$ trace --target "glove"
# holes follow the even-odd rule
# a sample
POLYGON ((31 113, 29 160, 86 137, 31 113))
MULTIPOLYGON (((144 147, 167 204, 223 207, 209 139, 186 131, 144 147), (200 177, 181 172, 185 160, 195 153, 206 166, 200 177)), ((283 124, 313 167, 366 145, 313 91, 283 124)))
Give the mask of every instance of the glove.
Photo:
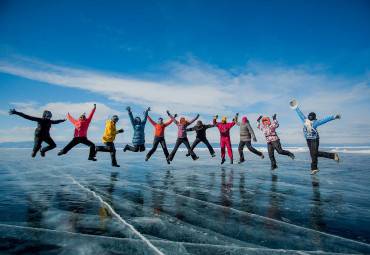
POLYGON ((96 104, 94 104, 94 109, 96 109, 96 104))
POLYGON ((126 109, 129 113, 131 110, 130 106, 127 106, 126 109))
POLYGON ((15 114, 17 113, 15 109, 10 109, 9 112, 10 115, 15 114))
POLYGON ((341 119, 341 115, 340 114, 336 114, 334 117, 334 119, 341 119))
POLYGON ((276 120, 276 114, 275 114, 272 116, 273 120, 276 120))
POLYGON ((67 120, 68 119, 63 119, 63 122, 67 120))
POLYGON ((124 131, 125 130, 121 129, 117 131, 120 133, 123 133, 124 131))
POLYGON ((147 112, 152 110, 151 109, 149 106, 147 110, 146 109, 147 112))
POLYGON ((257 142, 257 139, 255 138, 252 139, 254 140, 252 141, 257 142))
POLYGON ((176 114, 175 113, 173 117, 175 118, 179 115, 176 114))
POLYGON ((236 116, 239 116, 239 113, 236 113, 236 116))
POLYGON ((218 117, 218 115, 216 115, 215 114, 214 119, 217 119, 218 117))
POLYGON ((262 118, 263 116, 262 115, 258 117, 260 118, 257 119, 258 123, 262 118))
POLYGON ((201 115, 197 114, 196 118, 200 118, 198 117, 201 115))
POLYGON ((170 115, 169 109, 168 111, 167 109, 167 114, 170 115))

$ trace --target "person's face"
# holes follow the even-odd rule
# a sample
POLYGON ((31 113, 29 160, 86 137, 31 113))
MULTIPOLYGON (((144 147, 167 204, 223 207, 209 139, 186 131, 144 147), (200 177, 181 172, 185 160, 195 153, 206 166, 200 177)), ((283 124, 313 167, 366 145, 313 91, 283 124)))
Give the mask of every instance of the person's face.
POLYGON ((198 121, 197 124, 198 127, 202 126, 202 122, 198 121))
POLYGON ((242 120, 242 123, 245 124, 246 122, 246 120, 242 120))
POLYGON ((159 118, 158 121, 159 124, 163 124, 163 119, 161 118, 159 118))
POLYGON ((140 123, 140 119, 138 118, 135 119, 136 123, 140 124, 138 123, 140 123))
POLYGON ((116 124, 119 120, 118 118, 114 118, 113 120, 116 124))
POLYGON ((82 120, 86 120, 86 119, 85 115, 81 115, 79 119, 82 120))
POLYGON ((263 123, 263 125, 268 125, 268 121, 266 120, 264 120, 263 123))

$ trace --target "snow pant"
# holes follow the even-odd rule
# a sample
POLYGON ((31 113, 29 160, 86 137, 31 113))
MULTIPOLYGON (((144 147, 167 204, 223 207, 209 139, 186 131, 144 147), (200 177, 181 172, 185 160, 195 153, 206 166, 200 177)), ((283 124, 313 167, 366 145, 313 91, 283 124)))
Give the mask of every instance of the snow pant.
POLYGON ((289 156, 293 155, 292 153, 286 150, 283 150, 281 146, 280 140, 275 140, 277 141, 268 142, 267 145, 268 152, 271 163, 272 168, 276 167, 276 161, 274 155, 274 150, 275 150, 280 154, 289 156))
POLYGON ((240 158, 241 159, 245 160, 244 159, 244 155, 243 150, 245 144, 248 149, 248 150, 257 155, 260 156, 263 154, 257 150, 253 147, 252 148, 251 141, 240 141, 238 149, 240 158))
POLYGON ((183 142, 188 150, 189 155, 190 154, 194 161, 194 158, 195 160, 197 156, 196 155, 191 148, 187 137, 183 138, 177 138, 177 140, 173 150, 169 156, 169 160, 172 161, 179 147, 183 142))
POLYGON ((163 137, 155 136, 153 142, 153 146, 151 150, 148 153, 146 157, 149 158, 150 158, 152 154, 156 151, 157 148, 159 143, 160 143, 163 149, 163 151, 165 155, 166 158, 166 160, 169 155, 169 153, 166 145, 165 138, 163 137))
POLYGON ((35 155, 39 150, 40 150, 42 142, 46 142, 49 146, 45 147, 42 148, 42 151, 45 152, 53 149, 57 147, 55 143, 51 137, 50 136, 46 137, 47 136, 35 136, 34 142, 34 146, 33 151, 35 155))
POLYGON ((90 147, 89 159, 95 157, 95 147, 94 143, 93 143, 85 137, 74 137, 70 143, 65 147, 62 150, 63 153, 65 154, 71 149, 75 146, 81 143, 86 145, 90 147))
POLYGON ((132 146, 128 145, 128 150, 132 151, 133 152, 137 152, 141 151, 139 152, 145 151, 145 144, 141 144, 143 145, 136 145, 132 146))
POLYGON ((117 165, 116 156, 116 151, 115 146, 113 142, 105 142, 104 144, 107 146, 96 146, 96 151, 109 152, 110 152, 111 160, 112 165, 117 165))
POLYGON ((319 151, 319 138, 315 138, 317 139, 306 139, 307 143, 310 153, 312 162, 311 165, 311 170, 315 170, 318 169, 317 165, 318 161, 317 157, 323 157, 331 159, 334 159, 334 153, 325 152, 319 151))
POLYGON ((205 138, 196 138, 193 143, 191 147, 191 150, 194 151, 195 147, 201 142, 203 142, 207 147, 211 155, 215 154, 215 152, 212 147, 208 140, 205 138))
POLYGON ((225 145, 226 145, 228 152, 228 154, 231 159, 233 158, 233 154, 230 140, 230 137, 221 137, 221 157, 224 158, 225 158, 225 145))

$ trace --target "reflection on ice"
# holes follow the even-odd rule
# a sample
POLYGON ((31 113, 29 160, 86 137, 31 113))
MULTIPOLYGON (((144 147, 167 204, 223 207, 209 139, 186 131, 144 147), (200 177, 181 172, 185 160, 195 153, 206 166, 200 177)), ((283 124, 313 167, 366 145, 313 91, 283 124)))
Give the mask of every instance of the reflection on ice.
MULTIPOLYGON (((294 164, 282 157, 278 157, 279 169, 270 174, 269 163, 246 154, 246 163, 241 165, 219 165, 219 159, 210 158, 207 151, 198 153, 201 158, 196 163, 180 154, 169 167, 162 158, 153 157, 150 162, 143 161, 142 154, 132 154, 119 160, 122 166, 120 170, 110 168, 108 160, 98 158, 98 162, 87 162, 80 157, 86 151, 77 151, 66 160, 51 156, 44 159, 22 160, 15 166, 16 156, 4 151, 0 171, 0 225, 0 252, 11 253, 44 252, 48 254, 262 254, 313 254, 338 253, 370 253, 369 208, 367 181, 361 170, 363 165, 346 164, 346 157, 336 167, 336 175, 330 175, 334 168, 326 161, 320 162, 324 170, 317 176, 311 177, 307 168, 309 160, 307 153, 298 154, 294 164), (342 176, 351 175, 351 183, 345 182, 342 176), (347 168, 353 169, 349 174, 347 168)), ((370 163, 362 158, 354 162, 370 163)))

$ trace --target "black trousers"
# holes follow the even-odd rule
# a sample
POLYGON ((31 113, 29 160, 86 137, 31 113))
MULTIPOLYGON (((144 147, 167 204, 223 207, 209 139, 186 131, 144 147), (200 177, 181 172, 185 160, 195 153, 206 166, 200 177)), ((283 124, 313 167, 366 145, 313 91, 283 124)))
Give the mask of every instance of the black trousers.
POLYGON ((143 143, 142 145, 138 145, 130 146, 129 144, 128 149, 129 150, 133 152, 137 152, 141 151, 139 152, 145 151, 145 146, 143 143))
POLYGON ((91 141, 86 138, 88 137, 74 137, 70 143, 65 147, 62 150, 65 155, 70 149, 71 149, 75 146, 81 143, 86 145, 90 147, 89 159, 95 157, 95 144, 91 142, 91 141))
POLYGON ((277 141, 268 142, 267 145, 268 152, 270 159, 271 162, 271 166, 274 167, 276 166, 276 161, 274 155, 274 150, 275 150, 280 154, 284 155, 288 155, 288 156, 292 155, 292 153, 286 150, 283 150, 281 146, 280 140, 275 140, 277 141))
POLYGON ((260 156, 263 154, 257 150, 253 147, 252 148, 251 141, 240 141, 238 149, 239 153, 240 159, 244 159, 244 155, 243 150, 245 144, 248 149, 248 150, 257 155, 260 156))
POLYGON ((192 152, 193 151, 197 145, 201 142, 203 142, 207 147, 211 155, 215 154, 215 152, 213 148, 209 142, 206 138, 196 138, 193 143, 191 147, 192 152))
POLYGON ((110 152, 111 159, 112 165, 117 165, 116 156, 116 151, 115 146, 113 142, 105 142, 104 144, 107 146, 96 146, 96 151, 109 152, 110 152))
POLYGON ((40 150, 42 142, 46 142, 49 146, 45 147, 42 148, 42 151, 45 152, 53 149, 57 147, 55 143, 51 137, 49 135, 48 137, 44 136, 35 136, 34 143, 34 145, 33 152, 36 153, 40 150))
POLYGON ((179 147, 183 142, 188 150, 188 152, 192 157, 194 160, 197 156, 196 155, 191 148, 187 137, 183 138, 177 138, 177 140, 173 150, 169 156, 169 159, 172 161, 179 147))
POLYGON ((153 142, 153 146, 152 148, 148 153, 146 157, 149 158, 150 158, 152 154, 156 151, 157 148, 159 143, 161 144, 164 153, 166 158, 170 155, 169 154, 166 144, 165 139, 164 137, 155 136, 153 142))
POLYGON ((319 151, 319 138, 315 138, 317 139, 306 139, 307 143, 310 153, 312 162, 311 165, 311 170, 315 170, 319 168, 317 166, 318 162, 318 157, 323 157, 331 159, 334 159, 334 153, 325 152, 319 151))

